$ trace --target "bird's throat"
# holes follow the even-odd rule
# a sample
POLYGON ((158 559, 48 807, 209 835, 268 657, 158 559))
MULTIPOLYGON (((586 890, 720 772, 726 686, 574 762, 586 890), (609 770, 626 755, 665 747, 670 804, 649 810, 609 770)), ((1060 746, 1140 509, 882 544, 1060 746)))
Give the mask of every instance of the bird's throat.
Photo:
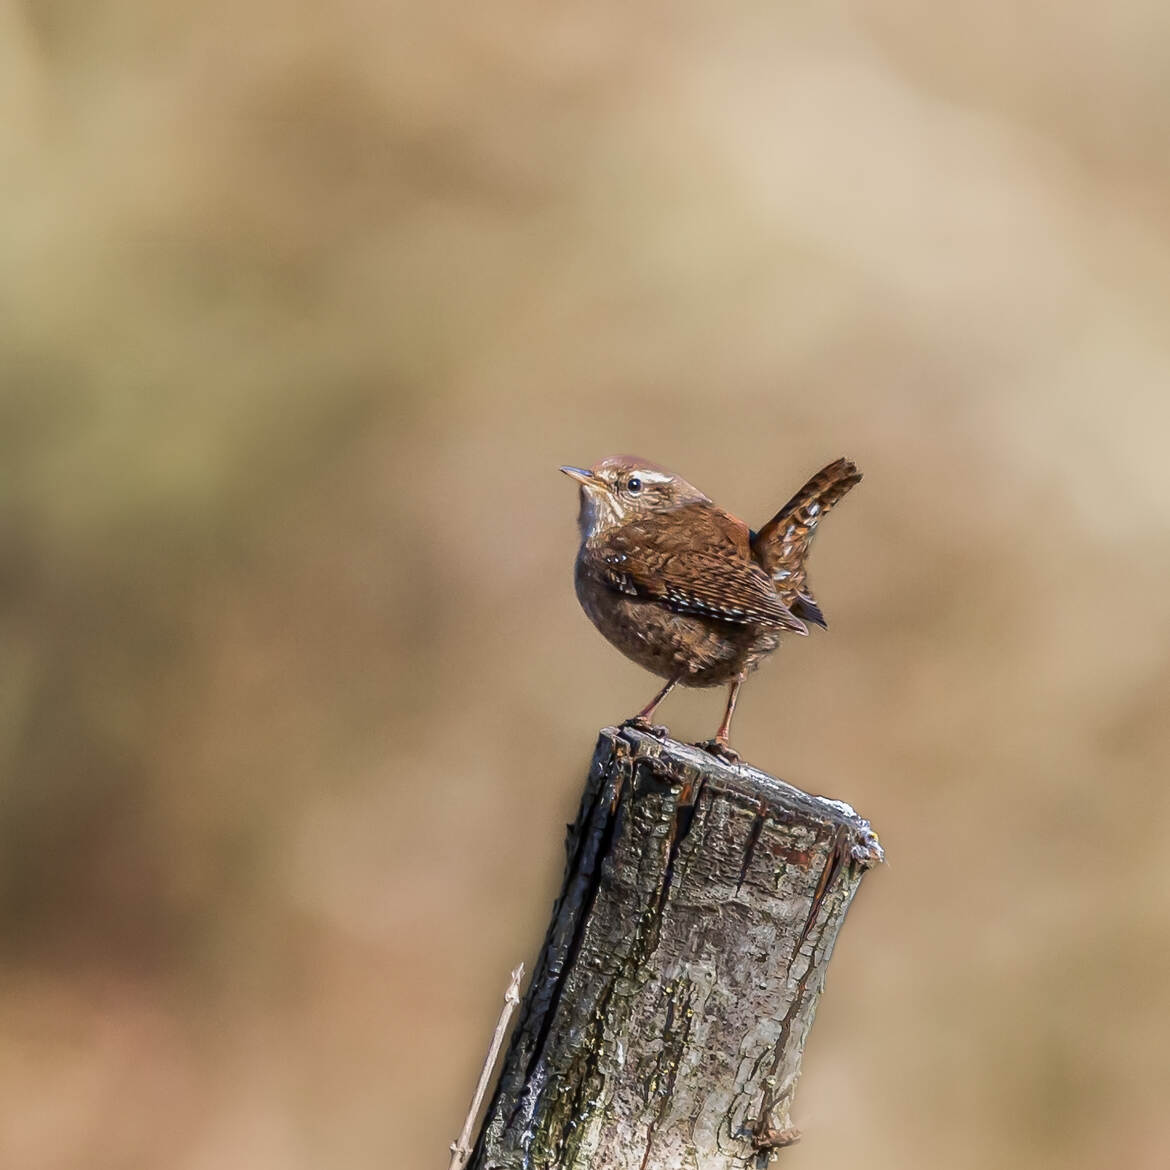
POLYGON ((622 511, 614 497, 607 491, 582 485, 579 492, 580 502, 578 524, 582 540, 587 541, 620 524, 624 518, 622 511))

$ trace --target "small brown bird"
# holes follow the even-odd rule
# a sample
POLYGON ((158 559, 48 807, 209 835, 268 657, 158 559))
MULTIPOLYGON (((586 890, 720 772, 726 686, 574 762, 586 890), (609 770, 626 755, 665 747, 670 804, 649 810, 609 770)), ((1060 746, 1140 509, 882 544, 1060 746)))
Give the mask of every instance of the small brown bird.
POLYGON ((863 477, 853 462, 840 458, 812 477, 757 533, 680 477, 647 460, 625 455, 606 458, 589 470, 568 466, 560 470, 580 483, 580 546, 575 569, 576 592, 582 608, 605 637, 628 657, 668 681, 651 702, 627 723, 648 728, 655 709, 676 685, 704 687, 730 683, 726 712, 715 737, 701 746, 730 760, 738 758, 728 745, 729 728, 739 692, 747 675, 780 644, 782 633, 808 634, 808 623, 828 627, 807 583, 805 563, 819 520, 863 477))

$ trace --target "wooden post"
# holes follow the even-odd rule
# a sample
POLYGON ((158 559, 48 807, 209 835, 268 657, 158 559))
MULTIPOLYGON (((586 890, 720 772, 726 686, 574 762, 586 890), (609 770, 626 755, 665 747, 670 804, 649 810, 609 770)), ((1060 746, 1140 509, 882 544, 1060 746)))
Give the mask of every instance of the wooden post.
POLYGON ((765 1166, 775 1151, 799 1138, 788 1117, 804 1048, 838 930, 864 871, 883 857, 869 825, 845 804, 808 795, 750 767, 729 765, 696 748, 627 728, 601 732, 577 821, 568 831, 566 875, 501 1074, 471 1158, 471 1170, 726 1170, 765 1166))

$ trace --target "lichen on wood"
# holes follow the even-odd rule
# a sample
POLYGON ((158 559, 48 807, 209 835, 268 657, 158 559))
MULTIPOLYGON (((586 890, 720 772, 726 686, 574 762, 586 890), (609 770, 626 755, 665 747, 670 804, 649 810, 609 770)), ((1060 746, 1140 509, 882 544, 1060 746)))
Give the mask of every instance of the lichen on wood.
POLYGON ((698 749, 628 728, 608 728, 600 735, 576 824, 569 828, 565 880, 470 1167, 474 1170, 714 1170, 765 1165, 776 1150, 797 1139, 789 1115, 803 1051, 839 927, 865 870, 882 858, 870 826, 845 804, 814 797, 747 766, 729 765, 698 749))

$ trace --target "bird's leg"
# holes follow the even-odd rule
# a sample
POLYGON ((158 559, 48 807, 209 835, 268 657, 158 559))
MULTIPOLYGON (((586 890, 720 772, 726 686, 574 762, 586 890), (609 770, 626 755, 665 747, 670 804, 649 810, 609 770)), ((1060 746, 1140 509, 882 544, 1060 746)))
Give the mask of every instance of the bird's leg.
POLYGON ((746 675, 740 675, 731 683, 725 714, 715 737, 698 745, 710 753, 732 763, 739 761, 739 755, 728 746, 729 731, 739 692, 745 680, 746 675))
POLYGON ((649 733, 659 738, 665 738, 669 730, 664 726, 656 726, 651 723, 651 717, 659 705, 678 683, 682 676, 676 675, 670 679, 648 704, 639 713, 623 722, 622 726, 635 728, 649 733))

